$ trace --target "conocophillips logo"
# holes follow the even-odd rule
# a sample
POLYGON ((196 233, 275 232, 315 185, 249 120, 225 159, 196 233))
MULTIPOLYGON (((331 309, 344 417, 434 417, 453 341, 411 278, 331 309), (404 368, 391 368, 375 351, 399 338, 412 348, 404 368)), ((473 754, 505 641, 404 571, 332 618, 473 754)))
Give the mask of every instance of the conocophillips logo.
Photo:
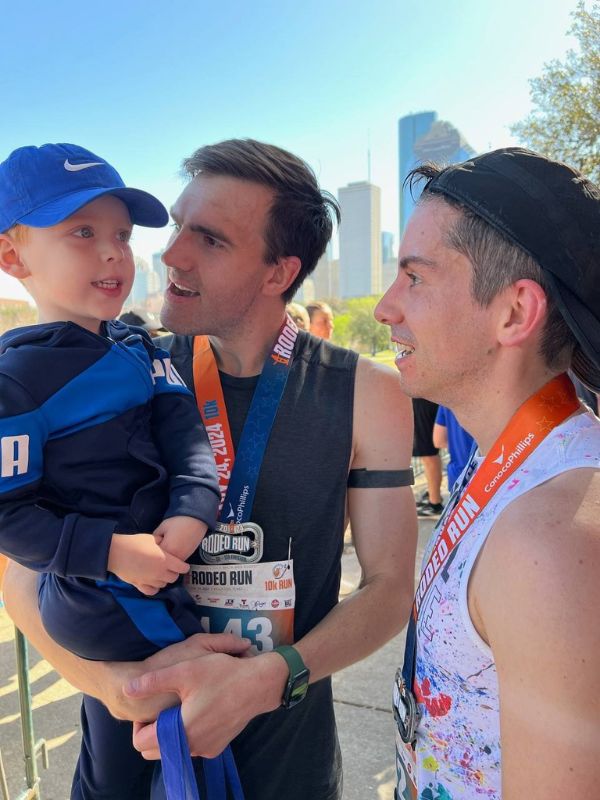
MULTIPOLYGON (((520 459, 523 453, 528 449, 535 438, 535 434, 531 432, 524 438, 520 441, 512 452, 508 456, 497 473, 484 488, 485 493, 489 493, 497 483, 511 467, 516 460, 520 459)), ((493 463, 500 463, 500 459, 493 459, 493 463)), ((504 452, 504 445, 502 445, 502 451, 500 455, 503 456, 504 452)))

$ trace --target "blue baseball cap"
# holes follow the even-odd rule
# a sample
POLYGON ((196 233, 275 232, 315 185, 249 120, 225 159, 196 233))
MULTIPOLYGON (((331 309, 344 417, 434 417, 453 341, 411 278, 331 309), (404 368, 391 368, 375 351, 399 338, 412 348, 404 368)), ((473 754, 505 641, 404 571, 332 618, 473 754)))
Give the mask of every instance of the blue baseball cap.
POLYGON ((132 223, 147 227, 162 227, 168 223, 168 212, 159 200, 150 194, 141 190, 126 187, 118 172, 104 160, 88 150, 73 144, 45 144, 40 147, 28 146, 16 149, 0 165, 0 232, 4 232, 17 223, 34 227, 48 227, 60 223, 92 200, 107 194, 120 198, 128 208, 132 223))

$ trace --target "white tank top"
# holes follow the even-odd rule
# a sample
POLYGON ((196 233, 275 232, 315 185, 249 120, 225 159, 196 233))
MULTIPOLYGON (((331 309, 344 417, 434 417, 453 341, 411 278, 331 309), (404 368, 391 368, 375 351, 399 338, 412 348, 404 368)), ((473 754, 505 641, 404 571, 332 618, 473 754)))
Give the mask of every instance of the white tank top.
MULTIPOLYGON (((417 734, 416 759, 419 796, 439 800, 501 800, 501 762, 497 674, 491 649, 479 636, 470 618, 467 602, 467 587, 473 565, 497 517, 516 498, 562 472, 583 467, 600 468, 600 423, 590 412, 573 417, 555 429, 539 446, 496 494, 475 521, 456 550, 454 558, 436 577, 419 612, 415 690, 423 715, 417 734)), ((425 565, 436 538, 435 530, 424 557, 425 565)))

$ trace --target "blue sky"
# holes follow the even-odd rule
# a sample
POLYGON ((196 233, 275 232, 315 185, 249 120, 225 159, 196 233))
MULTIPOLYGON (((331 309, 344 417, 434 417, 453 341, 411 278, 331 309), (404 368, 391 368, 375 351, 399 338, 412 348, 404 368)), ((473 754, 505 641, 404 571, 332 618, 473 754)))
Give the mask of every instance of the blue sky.
MULTIPOLYGON (((367 177, 367 147, 371 144, 371 180, 382 188, 382 227, 397 234, 397 118, 408 113, 432 109, 457 126, 477 151, 515 143, 507 127, 530 109, 528 79, 539 74, 545 61, 563 57, 573 40, 565 36, 576 0, 453 0, 302 0, 246 0, 171 0, 167 3, 106 0, 99 4, 61 0, 51 3, 35 0, 31 3, 3 3, 0 52, 0 88, 3 104, 0 132, 0 160, 18 146, 65 140, 81 144, 112 162, 128 184, 154 192, 169 206, 183 186, 177 172, 182 158, 203 144, 230 137, 249 136, 276 143, 301 155, 314 167, 323 187, 335 193, 341 185, 367 177)), ((146 258, 166 241, 167 231, 147 233, 138 228, 133 249, 146 258)), ((13 282, 1 276, 0 296, 12 295, 13 282)))

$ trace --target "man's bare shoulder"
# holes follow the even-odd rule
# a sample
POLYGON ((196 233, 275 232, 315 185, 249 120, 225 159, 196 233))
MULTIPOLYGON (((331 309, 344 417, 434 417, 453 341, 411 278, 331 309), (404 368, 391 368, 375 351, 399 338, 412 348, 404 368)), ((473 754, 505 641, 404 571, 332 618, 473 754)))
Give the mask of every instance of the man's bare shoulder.
POLYGON ((353 466, 358 467, 366 466, 374 469, 400 468, 410 463, 413 432, 412 403, 402 389, 399 375, 395 370, 366 358, 359 358, 356 371, 353 435, 354 443, 353 466))
POLYGON ((526 493, 508 506, 494 525, 477 564, 469 594, 469 601, 486 633, 485 638, 491 642, 494 630, 497 637, 510 627, 514 636, 522 625, 522 635, 536 637, 543 630, 554 639, 558 635, 567 614, 575 625, 575 616, 583 624, 591 609, 600 603, 600 582, 596 579, 600 568, 600 470, 580 468, 563 473, 526 493), (513 614, 520 619, 516 624, 513 614))
POLYGON ((356 387, 369 395, 372 402, 391 403, 399 414, 412 409, 411 399, 403 391, 399 373, 394 369, 386 365, 367 358, 362 357, 358 360, 356 372, 356 387))

